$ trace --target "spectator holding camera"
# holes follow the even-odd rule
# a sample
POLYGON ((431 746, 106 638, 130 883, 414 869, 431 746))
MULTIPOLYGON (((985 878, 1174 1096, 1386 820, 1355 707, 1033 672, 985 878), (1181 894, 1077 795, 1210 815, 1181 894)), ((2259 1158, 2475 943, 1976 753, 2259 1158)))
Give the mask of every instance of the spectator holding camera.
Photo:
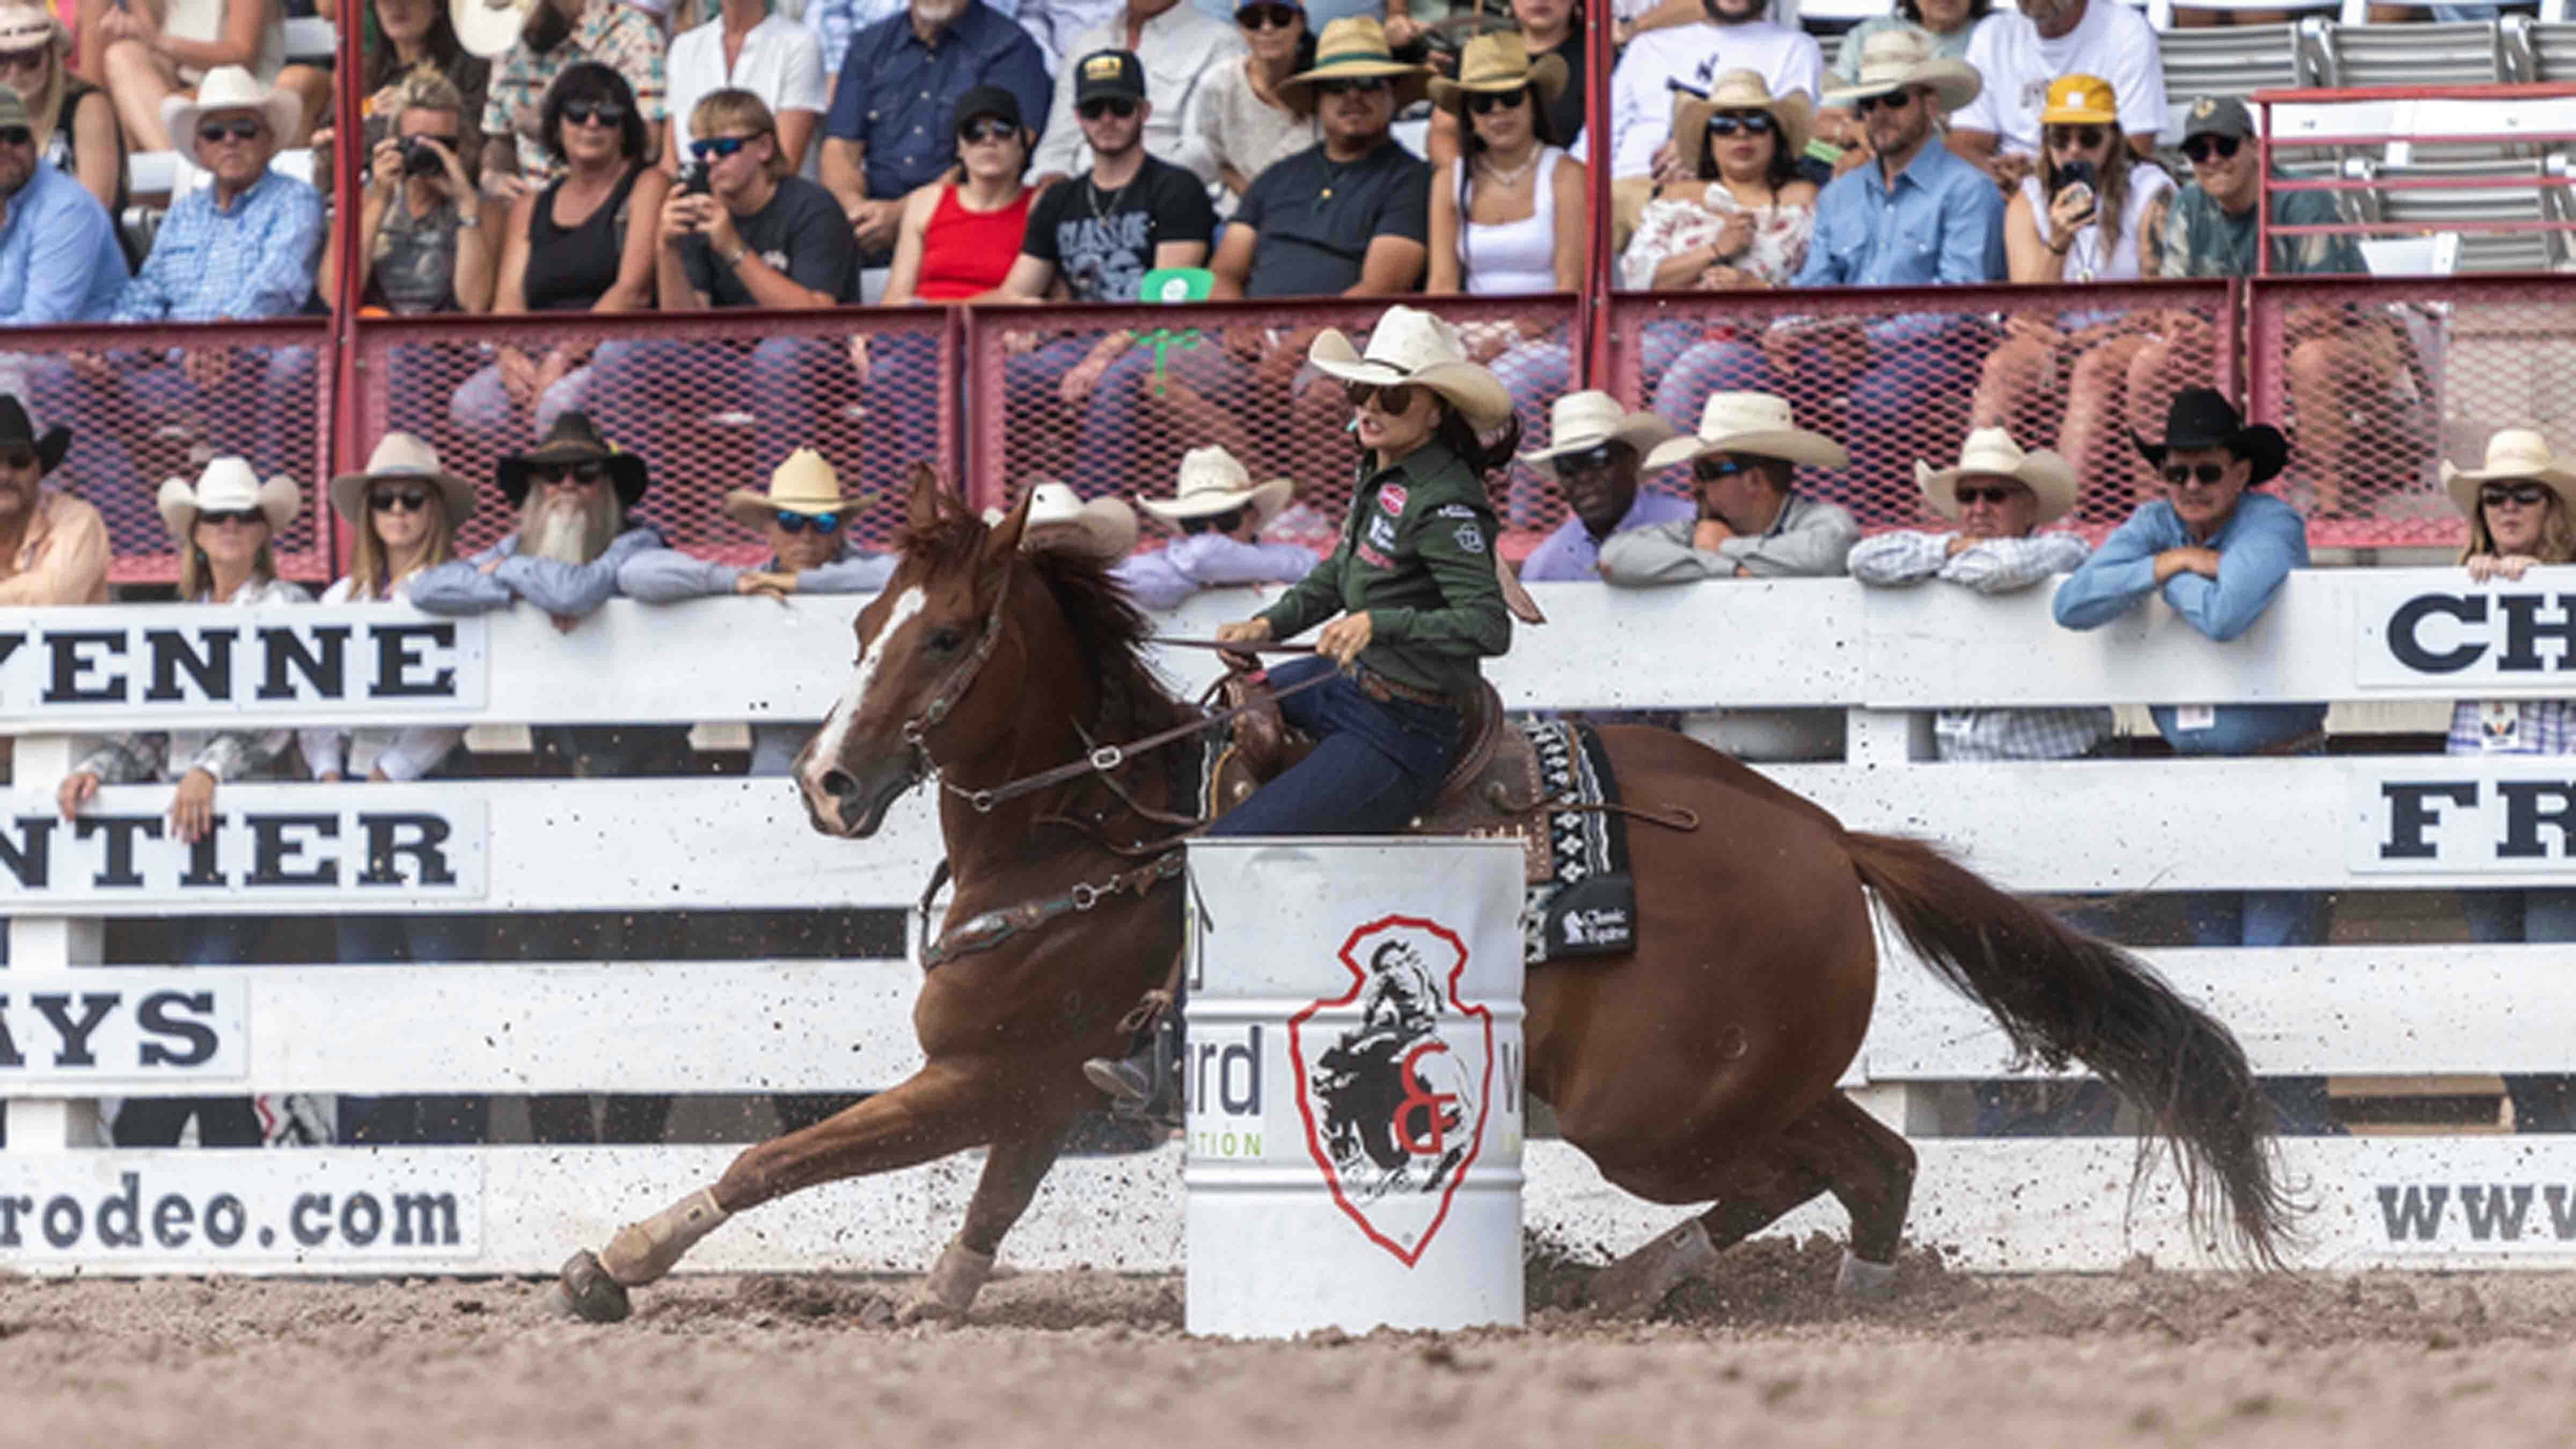
MULTIPOLYGON (((505 212, 477 190, 467 169, 463 98, 452 82, 432 68, 406 74, 389 97, 392 131, 373 144, 369 164, 370 183, 361 209, 360 304, 397 315, 489 311, 494 297, 505 212)), ((336 296, 341 259, 335 230, 319 276, 324 294, 336 296)))

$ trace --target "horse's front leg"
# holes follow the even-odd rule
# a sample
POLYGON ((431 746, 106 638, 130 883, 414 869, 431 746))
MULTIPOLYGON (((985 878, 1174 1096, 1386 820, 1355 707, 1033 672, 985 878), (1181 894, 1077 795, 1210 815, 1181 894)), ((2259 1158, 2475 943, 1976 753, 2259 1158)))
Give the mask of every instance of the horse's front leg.
POLYGON ((1021 1129, 1033 1115, 1027 1072, 999 1064, 934 1060, 909 1079, 813 1126, 745 1149, 716 1184, 702 1188, 649 1218, 621 1227, 601 1252, 579 1251, 561 1273, 562 1300, 576 1315, 598 1322, 619 1321, 629 1312, 626 1289, 658 1281, 695 1245, 734 1214, 819 1182, 909 1168, 994 1140, 1007 1127, 1021 1129))
POLYGON ((1036 1131, 993 1142, 959 1233, 943 1249, 922 1284, 898 1313, 898 1323, 959 1320, 967 1314, 979 1290, 991 1277, 1001 1242, 1030 1204, 1036 1190, 1056 1160, 1073 1120, 1068 1118, 1036 1131))

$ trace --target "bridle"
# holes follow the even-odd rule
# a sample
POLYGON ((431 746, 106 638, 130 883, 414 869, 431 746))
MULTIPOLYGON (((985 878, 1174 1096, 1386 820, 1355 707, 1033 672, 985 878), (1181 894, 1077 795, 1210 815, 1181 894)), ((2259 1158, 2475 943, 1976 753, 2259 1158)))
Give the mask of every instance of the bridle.
POLYGON ((946 720, 967 693, 996 650, 1009 597, 1013 567, 1006 560, 995 599, 974 647, 950 672, 920 711, 900 725, 899 734, 909 750, 906 791, 934 778, 949 792, 971 797, 974 792, 965 791, 947 781, 943 770, 930 754, 926 734, 946 720))

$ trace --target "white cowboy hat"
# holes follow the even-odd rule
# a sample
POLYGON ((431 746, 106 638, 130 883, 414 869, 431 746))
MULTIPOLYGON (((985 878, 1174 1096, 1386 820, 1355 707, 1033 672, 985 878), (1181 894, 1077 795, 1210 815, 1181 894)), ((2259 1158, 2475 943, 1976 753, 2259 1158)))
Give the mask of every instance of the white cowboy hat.
POLYGON ((1023 548, 1030 547, 1038 529, 1052 527, 1075 529, 1083 542, 1073 550, 1111 563, 1125 557, 1134 547, 1140 529, 1134 509, 1121 500, 1106 498, 1083 502, 1068 484, 1048 480, 1033 485, 1023 535, 1023 548))
POLYGON ((1642 457, 1680 435, 1678 430, 1656 413, 1627 411, 1607 391, 1587 390, 1562 395, 1551 406, 1550 447, 1521 455, 1521 461, 1542 476, 1556 477, 1555 459, 1614 441, 1627 443, 1642 457))
POLYGON ((1504 94, 1527 87, 1535 88, 1542 104, 1551 103, 1562 93, 1568 81, 1568 69, 1562 57, 1550 50, 1533 59, 1517 31, 1498 31, 1471 39, 1459 54, 1457 80, 1435 77, 1429 81, 1429 95, 1434 106, 1455 112, 1463 107, 1466 96, 1473 93, 1504 94))
POLYGON ((1825 91, 1822 104, 1829 109, 1846 109, 1859 99, 1887 94, 1903 87, 1919 85, 1931 88, 1942 112, 1956 111, 1976 99, 1984 86, 1979 72, 1966 62, 1938 57, 1929 36, 1914 26, 1898 26, 1876 32, 1863 41, 1857 85, 1825 91))
POLYGON ((1946 518, 1958 518, 1960 511, 1954 487, 1965 476, 1994 476, 2012 479, 2029 487, 2039 502, 2037 523, 2043 525, 2065 515, 2075 504, 2080 485, 2073 465, 2052 450, 2024 451, 2004 428, 1980 428, 1969 433, 1956 467, 1936 470, 1927 462, 1918 459, 1914 470, 1927 505, 1946 518))
POLYGON ((724 510, 734 522, 758 532, 766 528, 778 512, 791 512, 813 517, 848 514, 864 507, 872 500, 870 494, 844 494, 835 470, 817 451, 800 447, 773 472, 765 492, 737 488, 725 495, 724 510))
POLYGON ((161 100, 160 116, 175 148, 193 165, 207 169, 199 156, 198 124, 207 116, 231 111, 248 110, 261 112, 273 146, 283 144, 283 139, 301 120, 302 102, 295 96, 259 82, 246 68, 222 65, 206 73, 193 98, 178 94, 161 100))
POLYGON ((2460 470, 2446 461, 2441 466, 2441 479, 2453 502, 2464 515, 2475 517, 2481 484, 2492 481, 2536 481, 2550 488, 2559 498, 2563 508, 2576 510, 2576 471, 2556 459, 2547 438, 2537 430, 2513 428, 2497 431, 2488 441, 2483 469, 2460 470))
POLYGON ((301 502, 300 486, 284 474, 260 483, 249 462, 237 456, 223 455, 211 459, 193 485, 179 477, 166 478, 157 495, 157 506, 173 538, 187 543, 197 515, 206 511, 221 512, 257 508, 267 517, 272 535, 281 532, 297 515, 301 502))
POLYGON ((1309 360, 1320 371, 1346 381, 1372 384, 1422 386, 1446 398, 1479 431, 1499 428, 1510 419, 1514 408, 1508 392, 1487 368, 1467 360, 1453 325, 1431 313, 1400 304, 1389 307, 1370 331, 1366 352, 1359 351, 1339 329, 1325 328, 1310 347, 1309 360))
POLYGON ((1790 403, 1774 395, 1747 392, 1718 392, 1708 397, 1697 434, 1679 436, 1655 448, 1646 458, 1646 467, 1653 470, 1684 463, 1710 453, 1726 452, 1782 459, 1794 463, 1840 469, 1849 466, 1847 450, 1827 436, 1795 426, 1790 403))
POLYGON ((446 520, 451 529, 460 526, 474 509, 477 491, 472 483, 444 470, 434 447, 414 435, 398 431, 387 433, 374 449, 363 472, 339 475, 330 480, 326 493, 331 507, 354 527, 363 527, 366 486, 377 480, 414 480, 435 484, 443 496, 446 520))
POLYGON ((1177 524, 1184 520, 1208 517, 1247 507, 1252 510, 1255 530, 1267 524, 1286 504, 1295 487, 1291 479, 1279 478, 1255 486, 1245 465, 1222 446, 1207 446, 1189 450, 1177 469, 1175 496, 1170 499, 1139 499, 1143 512, 1166 524, 1177 524))
POLYGON ((464 50, 488 61, 502 57, 517 44, 524 24, 540 0, 448 0, 451 23, 464 50))
POLYGON ((1812 131, 1812 106, 1803 91, 1774 97, 1761 74, 1749 69, 1733 69, 1715 76, 1705 96, 1676 92, 1671 135, 1686 148, 1681 161, 1686 168, 1696 162, 1699 138, 1712 117, 1722 112, 1757 110, 1769 113, 1778 129, 1780 154, 1794 158, 1803 154, 1812 131))

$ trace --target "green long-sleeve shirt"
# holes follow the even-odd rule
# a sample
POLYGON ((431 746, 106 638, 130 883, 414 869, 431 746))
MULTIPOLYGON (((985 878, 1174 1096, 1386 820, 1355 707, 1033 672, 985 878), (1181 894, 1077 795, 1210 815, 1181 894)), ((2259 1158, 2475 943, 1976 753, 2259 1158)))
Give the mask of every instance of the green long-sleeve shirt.
POLYGON ((1497 580, 1493 552, 1501 531, 1480 478, 1436 439, 1388 468, 1371 474, 1366 461, 1335 551, 1261 615, 1282 642, 1339 614, 1366 612, 1371 615, 1371 641, 1358 662, 1398 683, 1455 696, 1471 694, 1480 682, 1478 659, 1507 652, 1512 624, 1497 580))

